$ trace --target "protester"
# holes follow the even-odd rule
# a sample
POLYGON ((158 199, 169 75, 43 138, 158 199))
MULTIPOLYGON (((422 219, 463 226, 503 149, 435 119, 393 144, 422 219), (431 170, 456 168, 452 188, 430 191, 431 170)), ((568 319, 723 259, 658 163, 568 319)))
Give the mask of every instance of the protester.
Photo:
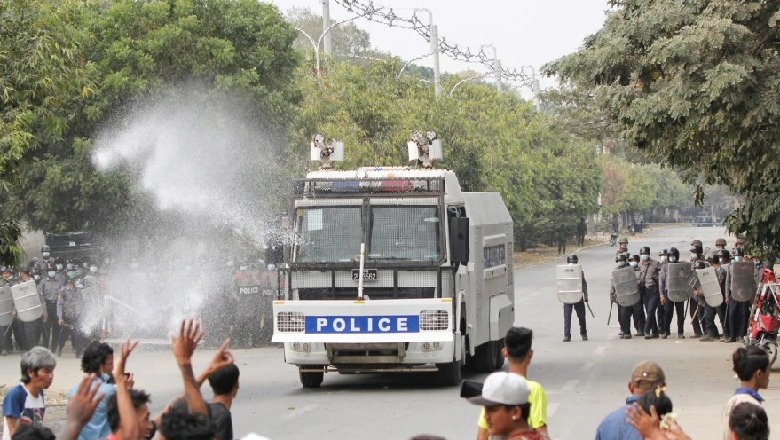
POLYGON ((488 375, 482 387, 480 395, 466 398, 470 403, 483 406, 485 411, 485 418, 489 427, 490 436, 504 436, 508 440, 543 440, 544 438, 539 431, 530 427, 528 421, 530 415, 531 405, 528 400, 530 390, 524 378, 517 374, 504 372, 498 372, 488 375))
POLYGON ((732 358, 733 362, 733 370, 741 381, 741 385, 729 400, 724 408, 722 415, 723 440, 730 440, 730 413, 736 405, 745 402, 761 406, 764 400, 757 391, 768 388, 770 372, 769 358, 767 352, 761 348, 754 346, 750 346, 746 348, 741 347, 734 351, 732 358))
POLYGON ((10 389, 3 399, 3 408, 4 426, 2 440, 10 440, 17 428, 21 425, 29 425, 36 427, 42 427, 45 411, 45 399, 43 390, 48 389, 53 381, 53 373, 56 366, 56 360, 48 349, 41 347, 36 347, 23 354, 20 361, 21 383, 10 389))
POLYGON ((209 415, 214 425, 216 433, 215 438, 219 440, 233 440, 232 416, 230 412, 233 400, 237 395, 239 388, 239 377, 240 373, 239 369, 234 363, 223 367, 215 371, 208 376, 209 384, 215 396, 208 405, 209 409, 209 415))
MULTIPOLYGON (((114 395, 115 391, 111 375, 107 373, 114 369, 113 350, 107 343, 93 342, 86 348, 82 357, 81 369, 84 373, 93 377, 92 384, 105 398, 98 404, 94 414, 78 436, 79 440, 92 440, 103 439, 112 432, 107 419, 107 401, 114 395)), ((70 400, 78 391, 80 383, 72 388, 68 394, 70 400)))
MULTIPOLYGON (((543 437, 548 437, 547 414, 547 397, 545 391, 539 383, 527 379, 527 371, 533 357, 532 341, 533 337, 533 330, 523 327, 510 327, 504 339, 505 347, 502 348, 502 354, 508 361, 508 370, 525 378, 530 391, 528 400, 531 405, 531 410, 529 416, 529 423, 530 427, 537 429, 543 437)), ((483 408, 479 418, 477 440, 487 440, 489 436, 489 429, 483 408)))
POLYGON ((769 440, 769 430, 768 417, 765 411, 762 407, 747 402, 743 402, 734 406, 729 416, 729 420, 730 440, 769 440))
POLYGON ((635 427, 627 422, 627 408, 631 406, 646 392, 665 388, 666 380, 664 372, 656 362, 644 361, 639 363, 633 368, 630 381, 627 386, 631 395, 626 399, 626 405, 607 415, 597 428, 595 440, 642 440, 642 437, 635 427))

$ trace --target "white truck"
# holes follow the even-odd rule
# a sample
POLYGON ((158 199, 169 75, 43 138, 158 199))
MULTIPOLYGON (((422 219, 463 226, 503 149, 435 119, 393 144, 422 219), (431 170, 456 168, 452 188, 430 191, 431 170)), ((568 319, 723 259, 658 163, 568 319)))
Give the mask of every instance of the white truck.
POLYGON ((297 366, 303 387, 319 387, 326 372, 352 373, 433 371, 441 384, 459 385, 463 366, 479 372, 490 372, 502 367, 502 337, 514 323, 513 252, 513 222, 499 193, 463 192, 453 171, 439 169, 414 169, 406 167, 373 167, 347 171, 318 170, 295 182, 290 216, 293 238, 280 271, 282 289, 273 306, 274 328, 273 341, 284 343, 285 362, 297 366))

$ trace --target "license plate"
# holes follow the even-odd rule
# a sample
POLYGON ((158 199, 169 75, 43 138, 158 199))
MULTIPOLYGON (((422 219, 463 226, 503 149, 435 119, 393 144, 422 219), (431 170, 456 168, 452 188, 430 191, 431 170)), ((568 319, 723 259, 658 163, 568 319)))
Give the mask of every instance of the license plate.
MULTIPOLYGON (((377 280, 378 276, 378 272, 377 269, 364 269, 363 274, 363 280, 377 280)), ((359 275, 360 269, 352 269, 352 280, 359 280, 359 275)))

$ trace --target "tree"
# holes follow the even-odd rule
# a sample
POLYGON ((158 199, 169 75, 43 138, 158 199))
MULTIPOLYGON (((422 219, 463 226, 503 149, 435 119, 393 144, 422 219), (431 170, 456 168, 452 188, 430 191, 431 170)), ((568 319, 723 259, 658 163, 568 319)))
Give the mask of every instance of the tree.
POLYGON ((16 127, 8 127, 13 145, 29 145, 26 150, 15 147, 20 159, 11 193, 5 198, 4 211, 17 219, 24 219, 31 227, 56 232, 88 228, 95 231, 117 231, 130 219, 154 219, 145 196, 133 188, 135 177, 130 169, 107 173, 96 171, 92 162, 95 135, 106 126, 127 124, 122 118, 151 101, 180 98, 181 89, 189 87, 199 90, 199 102, 204 106, 224 95, 238 96, 236 110, 283 150, 287 128, 300 98, 292 77, 300 59, 291 46, 297 34, 274 6, 249 0, 168 0, 128 1, 70 0, 66 2, 39 2, 15 0, 5 15, 18 20, 2 37, 0 57, 4 57, 3 89, 23 90, 2 119, 25 122, 34 136, 16 127), (26 90, 10 81, 16 78, 24 78, 26 90))
POLYGON ((687 180, 698 184, 697 197, 701 202, 704 184, 725 184, 732 190, 744 195, 744 204, 729 216, 727 224, 732 232, 744 233, 749 243, 777 250, 780 239, 780 219, 775 214, 780 208, 780 162, 774 158, 780 136, 776 128, 780 119, 780 106, 777 99, 780 68, 778 26, 780 5, 776 2, 645 0, 614 0, 603 28, 586 39, 583 48, 546 66, 545 71, 591 90, 612 121, 618 123, 627 142, 659 161, 679 168, 687 180))

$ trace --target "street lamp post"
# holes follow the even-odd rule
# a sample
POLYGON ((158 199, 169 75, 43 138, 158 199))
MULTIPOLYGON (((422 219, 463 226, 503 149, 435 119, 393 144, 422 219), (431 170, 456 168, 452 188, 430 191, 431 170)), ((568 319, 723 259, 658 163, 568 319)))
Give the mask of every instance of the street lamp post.
POLYGON ((501 66, 500 61, 497 56, 497 51, 496 47, 491 44, 486 45, 480 45, 480 51, 487 47, 492 49, 493 55, 493 74, 495 78, 496 84, 496 88, 499 92, 502 90, 501 77, 501 66))
MULTIPOLYGON (((302 28, 295 27, 295 29, 302 33, 309 41, 312 45, 315 56, 316 71, 315 72, 317 76, 321 76, 319 49, 324 38, 329 35, 330 31, 337 26, 357 19, 363 17, 364 13, 354 17, 330 24, 323 32, 316 41, 306 32, 302 28)), ((323 0, 323 5, 325 5, 326 0, 323 0)), ((328 21, 330 23, 329 18, 328 21)))

